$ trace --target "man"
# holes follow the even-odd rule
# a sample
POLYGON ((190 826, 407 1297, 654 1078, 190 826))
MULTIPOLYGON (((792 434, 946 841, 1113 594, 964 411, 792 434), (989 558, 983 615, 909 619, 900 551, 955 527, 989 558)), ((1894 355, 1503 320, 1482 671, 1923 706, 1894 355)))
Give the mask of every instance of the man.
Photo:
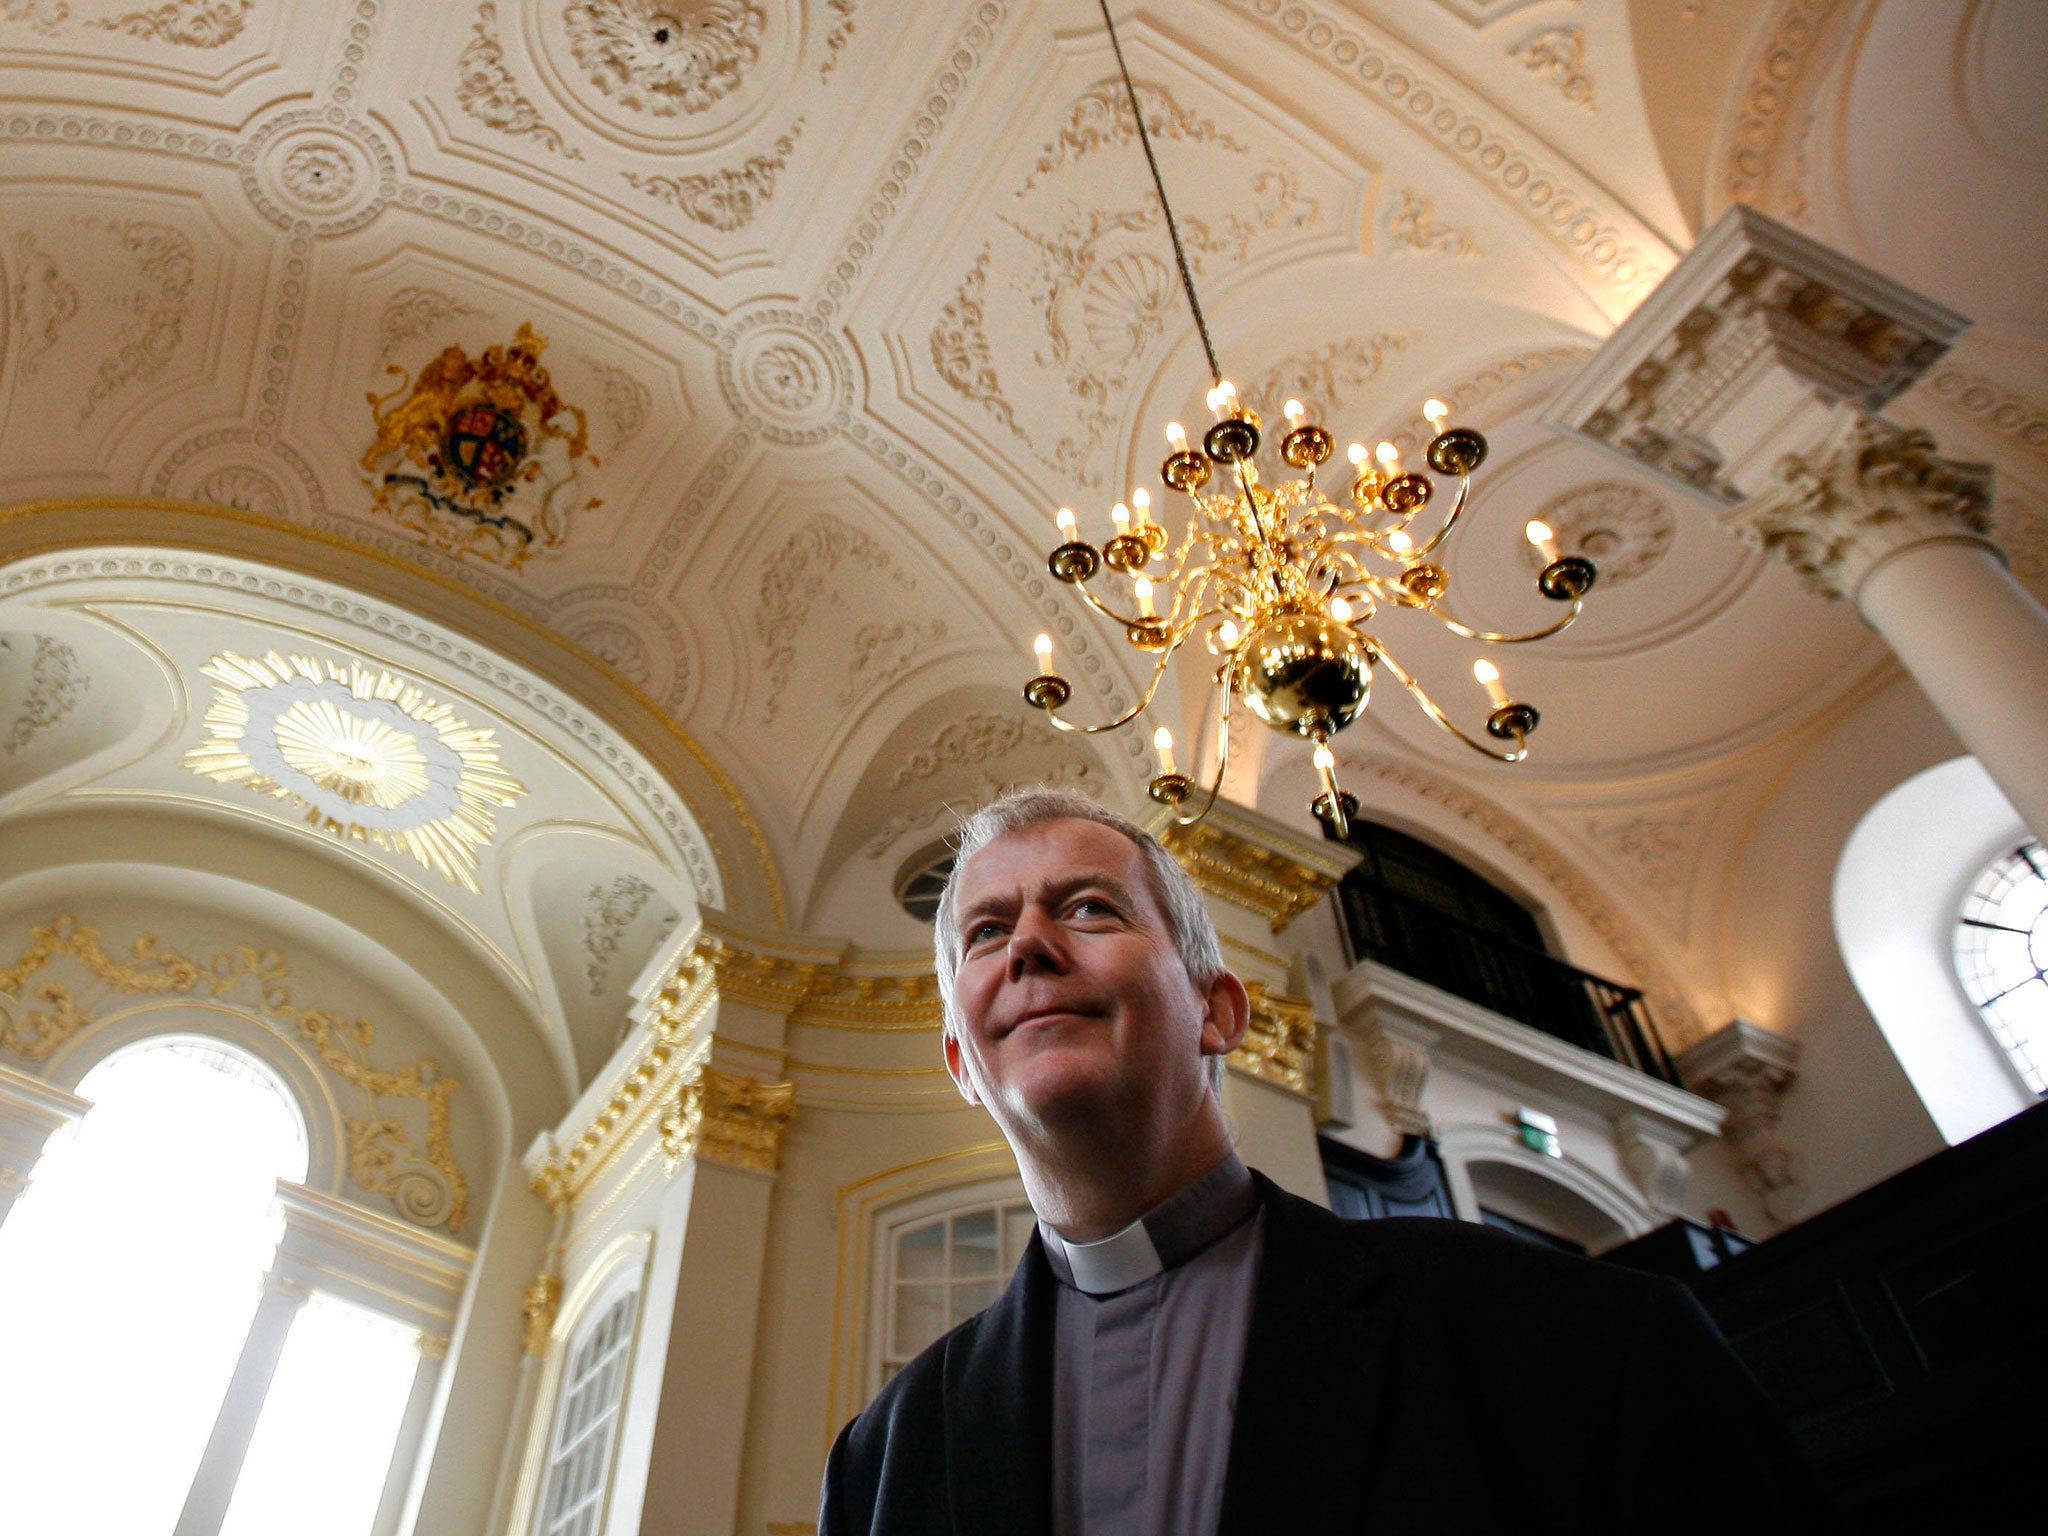
POLYGON ((819 1533, 1210 1536, 1214 1533, 1820 1531, 1833 1522, 1777 1418, 1682 1288, 1453 1221, 1346 1222, 1280 1190, 1237 1160, 1217 1098, 1223 1057, 1243 1039, 1249 1007, 1194 885, 1150 835, 1076 795, 1025 790, 968 820, 934 935, 948 1069, 964 1097, 987 1108, 1012 1148, 1040 1225, 1004 1296, 908 1364, 837 1438, 826 1473, 819 1533))

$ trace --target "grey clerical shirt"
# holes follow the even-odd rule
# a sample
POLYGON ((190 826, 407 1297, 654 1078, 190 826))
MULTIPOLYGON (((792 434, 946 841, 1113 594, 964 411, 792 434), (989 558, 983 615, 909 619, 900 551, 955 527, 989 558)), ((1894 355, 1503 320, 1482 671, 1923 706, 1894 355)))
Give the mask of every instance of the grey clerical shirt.
POLYGON ((1218 1524, 1262 1239, 1262 1218, 1249 1171, 1234 1153, 1219 1166, 1118 1233, 1094 1243, 1070 1243, 1041 1221, 1039 1229, 1048 1261, 1061 1283, 1056 1305, 1052 1428, 1053 1536, 1213 1536, 1218 1524))

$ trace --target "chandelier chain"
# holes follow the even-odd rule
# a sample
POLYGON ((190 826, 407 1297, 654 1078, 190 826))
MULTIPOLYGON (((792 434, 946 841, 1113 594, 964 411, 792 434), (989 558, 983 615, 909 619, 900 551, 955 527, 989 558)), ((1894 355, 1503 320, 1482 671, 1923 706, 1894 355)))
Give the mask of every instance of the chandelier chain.
POLYGON ((1136 89, 1126 63, 1107 0, 1098 0, 1121 76, 1132 109, 1138 137, 1149 167, 1173 247, 1181 284, 1189 305, 1212 376, 1212 383, 1221 384, 1223 376, 1207 323, 1197 297, 1185 251, 1159 166, 1144 120, 1136 89))

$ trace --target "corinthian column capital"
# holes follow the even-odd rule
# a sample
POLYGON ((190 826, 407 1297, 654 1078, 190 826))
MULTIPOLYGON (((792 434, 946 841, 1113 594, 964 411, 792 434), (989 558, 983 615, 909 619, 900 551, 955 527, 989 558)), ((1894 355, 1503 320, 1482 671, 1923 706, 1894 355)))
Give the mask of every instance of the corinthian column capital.
POLYGON ((1765 491, 1719 514, 1724 527, 1791 566, 1808 588, 1828 598, 1854 598, 1865 577, 1882 561, 1905 549, 1930 542, 1963 540, 1988 546, 1992 520, 1991 466, 1940 457, 1928 432, 1903 428, 1843 405, 1832 432, 1813 450, 1779 458, 1773 482, 1765 491))

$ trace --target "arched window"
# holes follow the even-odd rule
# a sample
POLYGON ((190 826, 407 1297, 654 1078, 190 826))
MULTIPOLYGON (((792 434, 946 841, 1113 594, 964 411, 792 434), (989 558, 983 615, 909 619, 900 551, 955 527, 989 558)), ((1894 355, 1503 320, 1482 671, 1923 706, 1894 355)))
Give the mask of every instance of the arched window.
POLYGON ((570 1339, 560 1378, 555 1419, 549 1441, 548 1466, 535 1527, 538 1536, 589 1536, 600 1524, 609 1483, 617 1420, 625 1392, 639 1299, 638 1270, 629 1268, 586 1306, 570 1339))
POLYGON ((395 1451, 423 1403, 419 1326, 373 1310, 398 1294, 351 1280, 351 1264, 321 1248, 375 1238, 380 1219, 302 1187, 310 1160, 307 1121, 280 1077, 250 1052, 210 1037, 159 1034, 113 1052, 76 1085, 85 1114, 46 1146, 27 1192, 0 1223, 0 1306, 11 1319, 3 1369, 15 1402, 35 1406, 11 1420, 5 1477, 0 1477, 0 1530, 196 1530, 246 1536, 287 1528, 302 1536, 359 1536, 396 1511, 395 1451))
POLYGON ((1964 900, 1955 940, 1955 963, 1965 989, 1991 1033, 2016 1070, 2037 1095, 2048 1094, 2048 856, 2040 842, 2030 840, 1993 861, 1977 878, 1964 900))
POLYGON ((887 1239, 888 1275, 882 1290, 883 1307, 877 1388, 931 1343, 996 1300, 1027 1246, 1036 1216, 1022 1196, 916 1217, 893 1228, 887 1239))
POLYGON ((53 1139, 0 1232, 0 1315, 9 1319, 6 1376, 13 1401, 36 1408, 11 1417, 8 1476, 0 1479, 0 1530, 168 1531, 175 1527, 256 1310, 283 1223, 273 1207, 277 1179, 302 1180, 308 1159, 304 1123, 280 1082, 250 1056, 207 1040, 158 1037, 101 1061, 78 1086, 92 1107, 74 1129, 53 1139), (120 1476, 107 1476, 108 1446, 120 1447, 120 1476))

